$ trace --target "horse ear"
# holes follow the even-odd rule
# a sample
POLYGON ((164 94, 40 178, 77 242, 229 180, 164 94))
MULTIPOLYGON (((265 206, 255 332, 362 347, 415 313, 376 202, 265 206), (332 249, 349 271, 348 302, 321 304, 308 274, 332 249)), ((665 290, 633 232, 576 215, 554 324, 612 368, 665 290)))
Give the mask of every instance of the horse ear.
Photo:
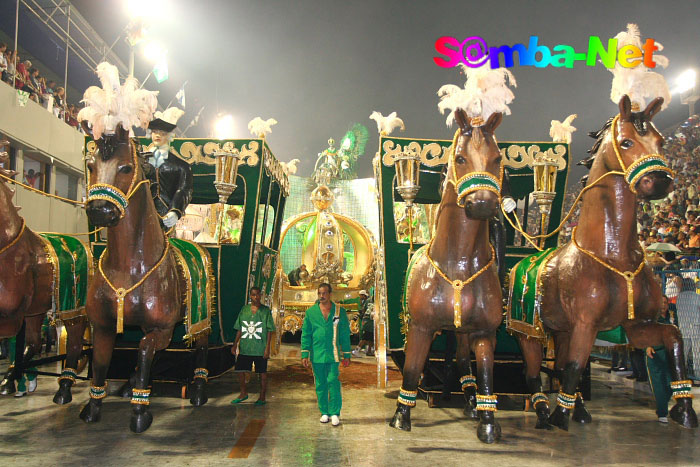
POLYGON ((87 120, 82 120, 80 123, 82 128, 85 133, 86 134, 94 138, 93 135, 92 130, 89 126, 87 120))
POLYGON ((470 127, 469 120, 465 111, 461 108, 457 108, 454 112, 455 118, 456 121, 463 133, 467 132, 470 127))
POLYGON ((116 135, 117 135, 119 140, 124 141, 128 141, 129 139, 129 130, 124 128, 120 122, 116 127, 115 131, 116 135))
POLYGON ((619 101, 620 119, 623 121, 629 121, 631 117, 631 102, 628 95, 625 94, 619 101))
POLYGON ((500 111, 492 114, 487 121, 484 127, 484 130, 489 133, 493 134, 495 130, 500 124, 502 121, 503 115, 500 111))
POLYGON ((652 101, 643 112, 645 116, 649 121, 661 110, 664 100, 662 97, 658 97, 652 101))

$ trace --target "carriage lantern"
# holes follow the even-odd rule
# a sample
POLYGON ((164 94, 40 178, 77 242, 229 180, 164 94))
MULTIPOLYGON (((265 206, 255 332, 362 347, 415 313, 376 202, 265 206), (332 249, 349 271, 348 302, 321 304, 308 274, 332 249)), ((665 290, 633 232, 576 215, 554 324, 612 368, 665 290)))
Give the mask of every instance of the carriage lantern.
MULTIPOLYGON (((555 185, 558 166, 556 161, 545 153, 540 153, 535 156, 533 166, 534 186, 533 197, 538 203, 540 214, 540 234, 544 236, 551 209, 552 203, 556 195, 555 185)), ((544 247, 545 238, 540 238, 540 247, 544 247)))
POLYGON ((221 150, 216 151, 214 155, 216 159, 216 168, 214 185, 219 196, 219 203, 225 203, 235 190, 237 186, 235 182, 237 177, 238 167, 240 160, 239 151, 230 142, 224 144, 221 150))
POLYGON ((395 165, 397 177, 397 183, 396 190, 401 196, 405 202, 408 213, 409 239, 409 257, 413 251, 413 222, 412 217, 413 203, 420 189, 419 181, 420 157, 415 151, 409 151, 400 153, 395 159, 395 165))

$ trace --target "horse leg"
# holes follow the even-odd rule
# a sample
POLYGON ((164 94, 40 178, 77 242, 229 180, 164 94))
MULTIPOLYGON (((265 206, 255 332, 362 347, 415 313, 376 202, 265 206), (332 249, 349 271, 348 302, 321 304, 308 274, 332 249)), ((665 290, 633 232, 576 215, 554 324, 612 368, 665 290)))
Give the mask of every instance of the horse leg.
POLYGON ((478 390, 477 401, 477 409, 480 419, 477 429, 477 435, 480 441, 490 444, 498 441, 501 437, 501 428, 499 424, 495 419, 495 413, 497 402, 497 396, 493 394, 493 371, 495 340, 495 336, 491 336, 479 335, 478 337, 470 336, 470 340, 473 344, 477 367, 478 390))
POLYGON ((631 344, 638 348, 643 348, 663 345, 666 350, 672 379, 671 386, 675 403, 669 414, 674 421, 686 428, 698 428, 698 423, 697 415, 692 406, 692 396, 690 392, 693 384, 687 379, 682 337, 679 329, 675 326, 657 323, 642 322, 624 326, 631 344))
POLYGON ((195 344, 196 348, 194 377, 191 388, 192 394, 190 402, 193 406, 198 407, 204 405, 208 400, 206 393, 206 386, 208 379, 207 361, 208 351, 208 333, 201 333, 196 337, 195 344))
POLYGON ((526 382, 530 395, 530 401, 536 413, 537 417, 536 429, 552 429, 548 422, 549 414, 549 400, 547 395, 543 393, 541 375, 540 376, 542 361, 542 344, 536 339, 530 339, 524 336, 519 338, 519 341, 526 367, 526 382))
POLYGON ((16 356, 22 354, 24 346, 24 320, 21 315, 14 321, 8 321, 0 325, 0 335, 10 336, 9 349, 8 361, 9 365, 6 373, 3 379, 0 383, 0 395, 10 395, 16 392, 15 378, 16 366, 15 364, 16 356), (18 343, 17 337, 21 337, 21 342, 18 343))
POLYGON ((479 417, 476 408, 476 396, 477 386, 476 379, 472 372, 470 355, 469 336, 465 333, 457 333, 457 352, 456 356, 458 369, 461 375, 460 382, 464 395, 465 400, 464 413, 467 417, 473 420, 478 420, 479 417))
POLYGON ((130 425, 131 432, 141 433, 147 430, 152 423, 153 417, 149 409, 150 399, 150 389, 148 389, 151 367, 156 350, 161 350, 167 347, 172 337, 172 329, 163 330, 157 329, 149 331, 141 340, 139 346, 137 365, 137 377, 132 392, 133 393, 131 401, 132 407, 132 413, 130 425))
POLYGON ((89 393, 90 399, 80 412, 80 418, 87 423, 96 422, 100 421, 102 401, 107 394, 106 376, 112 356, 116 335, 115 329, 100 327, 94 328, 93 351, 93 376, 89 393))
POLYGON ((403 369, 403 379, 395 413, 389 425, 392 427, 406 431, 411 431, 410 409, 416 405, 417 390, 418 382, 423 370, 425 363, 433 338, 433 331, 420 329, 417 325, 412 324, 409 329, 406 346, 406 357, 403 369))
MULTIPOLYGON (((563 370, 560 389, 557 400, 557 405, 550 415, 549 420, 550 424, 568 432, 570 410, 575 408, 577 396, 576 394, 580 379, 582 373, 588 360, 593 343, 595 340, 596 330, 591 328, 575 328, 572 332, 565 335, 560 335, 558 339, 564 339, 567 344, 566 349, 566 363, 563 370)), ((563 363, 559 358, 557 354, 557 363, 563 363)), ((558 350, 561 345, 557 345, 558 350)))
POLYGON ((53 402, 59 405, 70 403, 72 399, 71 389, 76 380, 78 362, 82 353, 83 343, 83 337, 87 323, 87 318, 82 318, 77 321, 66 325, 67 340, 66 347, 66 357, 61 375, 58 379, 59 387, 53 398, 53 402))

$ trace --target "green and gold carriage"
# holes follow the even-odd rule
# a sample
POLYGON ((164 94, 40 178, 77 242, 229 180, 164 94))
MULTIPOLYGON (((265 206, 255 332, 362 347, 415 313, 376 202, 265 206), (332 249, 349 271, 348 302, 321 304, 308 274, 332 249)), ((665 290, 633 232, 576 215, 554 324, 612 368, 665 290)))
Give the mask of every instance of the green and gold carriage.
MULTIPOLYGON (((373 163, 380 200, 381 247, 378 256, 378 276, 375 302, 380 315, 386 317, 387 350, 400 368, 403 363, 403 350, 410 318, 404 311, 402 300, 406 272, 411 252, 430 241, 441 195, 442 174, 451 151, 452 140, 422 139, 387 136, 380 136, 380 152, 373 163), (399 192, 409 193, 405 200, 399 192)), ((561 220, 569 169, 569 145, 564 143, 544 142, 514 142, 500 141, 499 146, 506 172, 510 178, 510 193, 518 204, 512 220, 515 225, 519 223, 532 235, 558 226, 561 220), (543 179, 537 195, 539 210, 535 208, 535 171, 543 179)), ((522 358, 517 340, 506 329, 506 321, 510 321, 510 303, 504 307, 505 319, 497 334, 496 360, 495 367, 496 391, 500 394, 529 394, 522 373, 522 358)), ((431 349, 430 364, 425 367, 421 389, 431 402, 433 394, 442 392, 444 383, 449 386, 449 390, 461 393, 457 379, 449 380, 443 364, 446 351, 450 346, 445 335, 436 337, 431 349)), ((524 257, 538 252, 538 248, 547 249, 557 246, 559 235, 553 235, 544 241, 532 244, 506 221, 506 266, 509 270, 524 257)))
MULTIPOLYGON (((192 200, 171 235, 171 246, 179 246, 177 258, 181 266, 201 257, 205 270, 189 274, 189 313, 182 323, 176 327, 171 344, 154 366, 152 372, 154 380, 186 383, 190 379, 194 368, 194 350, 191 346, 194 337, 200 333, 209 333, 209 352, 208 361, 209 377, 215 377, 232 367, 234 360, 229 349, 236 337, 234 324, 241 308, 247 301, 249 289, 254 286, 262 288, 263 302, 271 307, 276 317, 279 307, 275 285, 275 274, 279 257, 279 246, 284 207, 289 191, 289 181, 282 166, 272 153, 265 139, 176 139, 171 142, 171 151, 191 165, 194 179, 192 200), (194 293, 200 283, 203 293, 194 293)), ((108 377, 125 379, 132 372, 140 339, 143 335, 140 329, 127 326, 118 337, 108 377)), ((104 237, 99 232, 90 238, 95 258, 99 258, 105 247, 104 237)), ((141 151, 149 151, 150 139, 141 138, 141 151)), ((96 150, 94 143, 86 137, 86 153, 96 150)))

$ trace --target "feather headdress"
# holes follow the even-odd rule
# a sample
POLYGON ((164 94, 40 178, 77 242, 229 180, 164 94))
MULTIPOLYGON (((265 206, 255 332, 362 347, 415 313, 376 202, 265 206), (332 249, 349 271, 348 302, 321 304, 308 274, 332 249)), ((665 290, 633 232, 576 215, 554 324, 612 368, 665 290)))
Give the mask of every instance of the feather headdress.
POLYGON ((248 128, 250 132, 254 137, 259 138, 264 138, 266 134, 271 133, 271 127, 278 123, 274 118, 263 120, 259 117, 256 117, 248 123, 248 128))
POLYGON ((371 119, 376 121, 377 126, 379 134, 390 135, 393 130, 399 127, 401 131, 405 131, 405 126, 403 120, 397 117, 397 112, 394 111, 385 117, 381 113, 377 111, 373 111, 369 117, 371 119))
POLYGON ((146 129, 157 106, 157 91, 150 91, 139 89, 138 81, 132 77, 127 78, 121 86, 117 67, 103 61, 97 66, 96 71, 102 87, 92 86, 85 91, 82 102, 86 105, 78 114, 78 121, 86 121, 92 126, 93 138, 98 139, 104 134, 113 134, 118 124, 132 132, 132 127, 137 126, 146 129))
MULTIPOLYGON (((671 99, 671 95, 667 84, 663 76, 658 73, 652 71, 642 63, 633 68, 626 68, 616 62, 614 68, 610 69, 614 76, 610 96, 611 100, 617 104, 625 93, 629 96, 634 110, 644 109, 649 101, 659 97, 664 99, 662 110, 667 107, 671 99)), ((616 35, 618 50, 627 45, 635 46, 641 49, 643 45, 637 24, 629 23, 626 30, 616 35)), ((653 54, 656 64, 664 68, 668 67, 668 58, 662 55, 653 54)), ((660 52, 664 47, 656 41, 655 45, 660 52)))
POLYGON ((186 112, 176 107, 170 107, 162 112, 156 111, 154 115, 154 119, 160 119, 171 124, 175 125, 179 119, 186 112))
POLYGON ((462 64, 460 65, 467 79, 463 88, 450 84, 442 86, 437 93, 441 100, 437 107, 443 115, 446 110, 450 111, 446 120, 448 127, 454 122, 454 111, 459 108, 463 109, 472 121, 472 126, 480 126, 494 113, 500 112, 510 115, 508 104, 512 102, 514 95, 508 86, 518 87, 514 77, 508 69, 504 68, 491 69, 488 65, 477 68, 469 68, 462 64))
POLYGON ((556 120, 552 120, 550 130, 550 136, 554 142, 561 142, 569 144, 571 143, 571 135, 577 129, 571 125, 574 119, 577 118, 577 114, 571 114, 562 122, 556 120))

